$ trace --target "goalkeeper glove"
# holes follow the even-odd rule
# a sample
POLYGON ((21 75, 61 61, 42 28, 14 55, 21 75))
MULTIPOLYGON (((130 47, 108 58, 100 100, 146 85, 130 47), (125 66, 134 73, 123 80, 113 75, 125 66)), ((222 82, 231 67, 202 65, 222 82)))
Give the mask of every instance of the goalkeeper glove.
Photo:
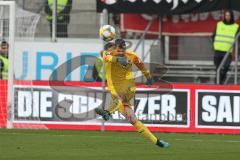
POLYGON ((118 57, 117 59, 117 63, 118 61, 121 65, 125 66, 128 65, 128 61, 126 57, 118 57))
POLYGON ((151 79, 147 79, 146 84, 148 86, 154 85, 153 84, 153 80, 151 79))

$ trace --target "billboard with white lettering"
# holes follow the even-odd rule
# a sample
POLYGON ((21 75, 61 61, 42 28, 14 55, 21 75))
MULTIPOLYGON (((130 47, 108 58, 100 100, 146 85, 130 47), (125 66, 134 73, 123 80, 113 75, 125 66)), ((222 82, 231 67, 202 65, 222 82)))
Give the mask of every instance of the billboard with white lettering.
MULTIPOLYGON (((64 92, 58 92, 48 86, 25 86, 17 85, 14 90, 15 97, 14 122, 21 122, 50 123, 52 122, 74 124, 78 123, 99 124, 102 122, 101 118, 95 114, 94 109, 98 107, 102 107, 102 103, 106 104, 106 108, 111 102, 111 98, 108 92, 105 97, 103 92, 101 92, 101 87, 87 88, 82 91, 83 86, 79 87, 79 93, 71 93, 71 87, 64 87, 64 92)), ((138 88, 136 94, 131 103, 133 104, 135 113, 138 119, 151 126, 165 126, 172 127, 176 126, 181 127, 189 127, 189 117, 190 113, 189 96, 189 90, 180 89, 175 89, 168 93, 157 90, 150 92, 143 88, 138 88)), ((110 120, 105 125, 121 125, 126 124, 130 125, 119 112, 115 112, 110 120)))
MULTIPOLYGON (((140 120, 153 131, 164 132, 179 132, 202 133, 240 134, 240 86, 208 85, 182 84, 171 84, 173 88, 167 92, 159 88, 155 85, 148 87, 144 85, 137 85, 137 91, 131 102, 136 116, 140 120)), ((111 102, 111 97, 108 91, 103 93, 102 84, 98 82, 79 82, 53 83, 57 86, 51 86, 48 81, 34 81, 29 83, 21 81, 16 84, 14 88, 14 117, 13 126, 16 128, 28 128, 57 129, 101 130, 103 128, 107 130, 112 130, 131 131, 136 129, 117 111, 112 116, 109 121, 105 121, 93 111, 96 107, 102 107, 107 108, 111 102)), ((2 98, 2 102, 0 106, 4 114, 7 114, 7 106, 6 99, 2 98)), ((4 120, 0 123, 0 127, 6 126, 7 119, 0 114, 0 118, 4 120)), ((7 94, 7 84, 5 84, 6 88, 2 91, 7 94)), ((3 85, 5 81, 0 81, 3 85)))
POLYGON ((219 90, 221 91, 215 90, 197 90, 196 93, 196 112, 197 110, 196 123, 197 127, 204 128, 215 127, 234 128, 239 127, 240 129, 240 91, 226 90, 219 90))

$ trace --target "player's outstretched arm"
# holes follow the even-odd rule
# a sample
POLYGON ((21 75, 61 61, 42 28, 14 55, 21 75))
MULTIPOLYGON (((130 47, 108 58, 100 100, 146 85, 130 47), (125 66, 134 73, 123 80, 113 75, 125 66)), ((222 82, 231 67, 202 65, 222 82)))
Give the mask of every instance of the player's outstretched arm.
POLYGON ((151 86, 153 83, 152 77, 149 71, 145 66, 141 59, 135 54, 133 54, 134 58, 133 61, 135 65, 139 68, 139 71, 140 69, 142 73, 146 78, 147 80, 146 85, 151 86))
POLYGON ((117 62, 125 66, 129 63, 126 57, 120 57, 109 55, 108 55, 104 56, 105 63, 106 62, 117 62))
POLYGON ((117 57, 110 55, 105 55, 103 58, 105 62, 117 62, 117 57))

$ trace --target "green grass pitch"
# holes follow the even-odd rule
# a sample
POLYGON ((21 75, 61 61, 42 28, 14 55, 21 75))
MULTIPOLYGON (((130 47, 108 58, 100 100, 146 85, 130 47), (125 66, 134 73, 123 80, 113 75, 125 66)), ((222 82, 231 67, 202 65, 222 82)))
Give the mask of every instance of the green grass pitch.
POLYGON ((162 138, 170 143, 170 148, 166 149, 159 148, 138 133, 134 132, 118 132, 82 131, 37 130, 12 130, 0 129, 0 160, 238 160, 240 157, 240 135, 225 135, 191 134, 169 133, 155 133, 155 135, 162 138))

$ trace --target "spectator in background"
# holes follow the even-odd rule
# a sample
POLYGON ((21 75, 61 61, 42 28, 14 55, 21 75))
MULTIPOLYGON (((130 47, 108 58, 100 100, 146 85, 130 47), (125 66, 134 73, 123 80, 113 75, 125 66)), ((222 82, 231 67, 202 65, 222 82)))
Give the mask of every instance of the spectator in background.
POLYGON ((94 64, 93 69, 93 73, 92 74, 94 81, 99 82, 101 82, 103 77, 103 71, 102 73, 103 65, 103 60, 101 55, 99 58, 98 56, 94 64))
POLYGON ((232 59, 233 47, 234 49, 233 45, 235 40, 235 37, 239 31, 239 26, 238 24, 234 22, 234 16, 232 11, 225 11, 224 16, 224 20, 217 23, 216 28, 213 34, 213 39, 214 57, 214 63, 217 69, 221 63, 223 59, 226 54, 229 54, 227 59, 224 64, 220 72, 220 84, 223 84, 226 78, 226 75, 229 69, 232 59))
POLYGON ((6 41, 2 41, 1 45, 0 58, 0 79, 6 80, 7 78, 8 80, 8 62, 9 64, 8 59, 8 53, 9 45, 6 41))
MULTIPOLYGON (((56 31, 56 36, 59 37, 68 37, 68 25, 70 21, 70 14, 72 7, 72 0, 57 0, 57 8, 56 31)), ((48 16, 47 17, 48 22, 49 20, 50 26, 50 32, 52 35, 52 15, 54 0, 47 0, 45 6, 45 11, 48 16)))
POLYGON ((111 42, 107 42, 109 43, 105 44, 103 52, 102 50, 101 53, 100 57, 97 58, 95 63, 94 65, 93 72, 92 76, 93 76, 94 81, 99 82, 101 82, 103 79, 103 75, 105 78, 103 71, 103 57, 105 53, 106 55, 106 53, 111 51, 115 48, 115 44, 111 42))
POLYGON ((115 27, 118 26, 116 27, 120 27, 120 14, 113 14, 113 22, 115 27))

